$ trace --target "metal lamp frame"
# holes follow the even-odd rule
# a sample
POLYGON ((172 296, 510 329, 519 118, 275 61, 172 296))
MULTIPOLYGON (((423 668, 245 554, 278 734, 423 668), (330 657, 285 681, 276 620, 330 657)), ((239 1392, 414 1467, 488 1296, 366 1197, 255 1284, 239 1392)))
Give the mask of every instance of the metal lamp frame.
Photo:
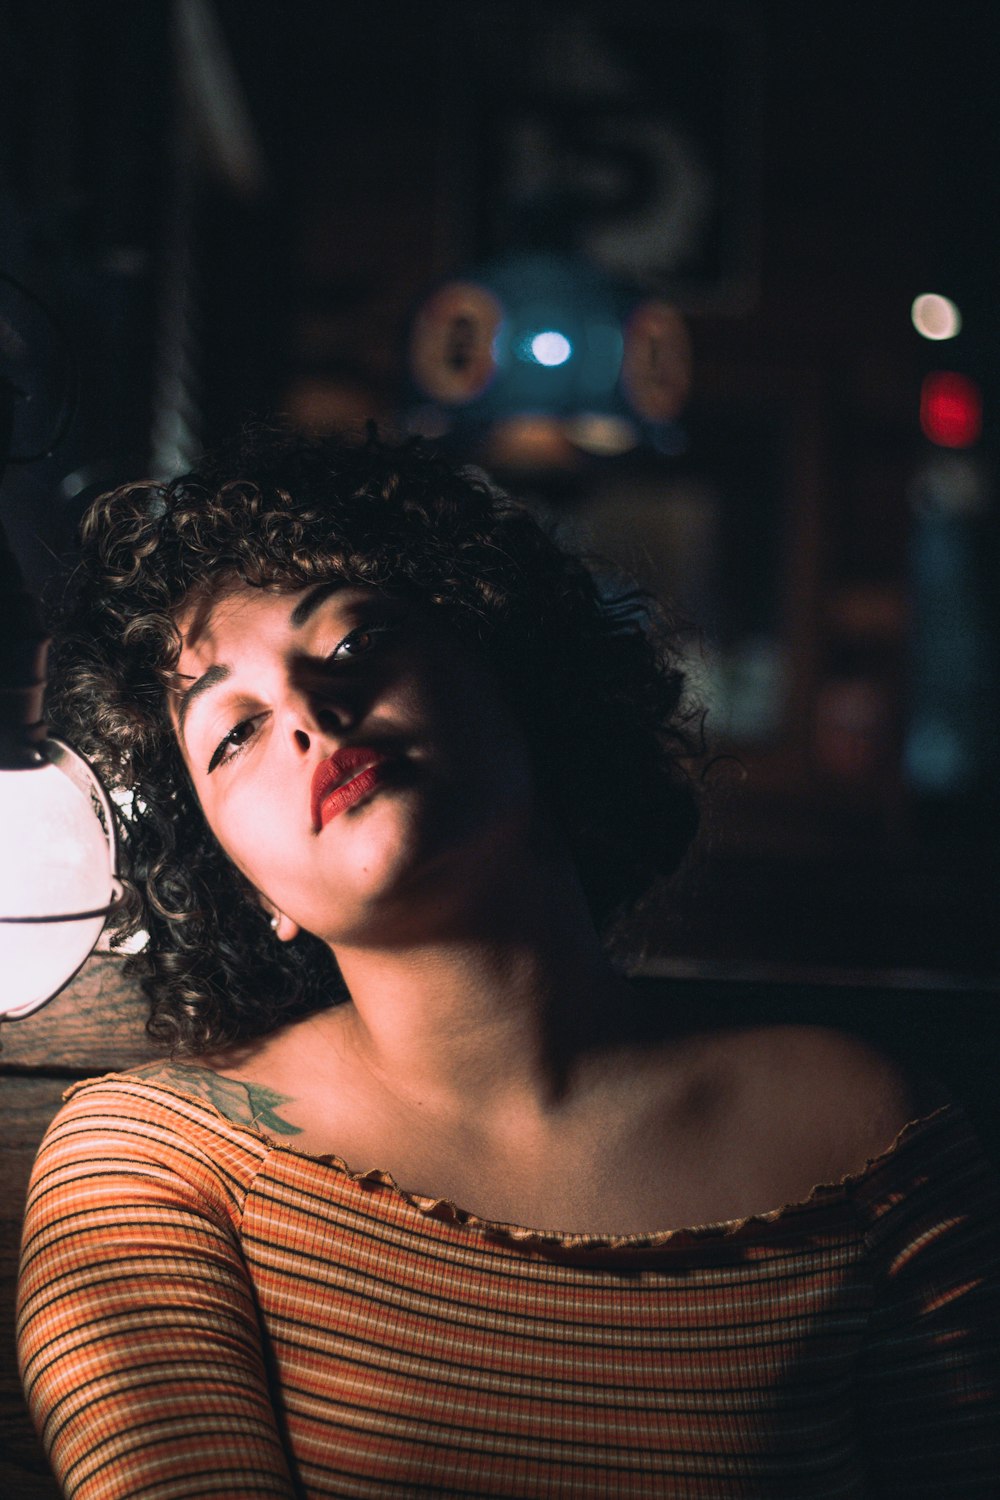
MULTIPOLYGON (((95 816, 100 820, 109 845, 111 873, 111 899, 106 905, 86 910, 45 915, 0 916, 0 925, 37 925, 88 920, 100 917, 107 919, 123 900, 123 888, 118 871, 119 847, 114 806, 100 777, 88 761, 68 744, 55 736, 48 736, 38 742, 39 761, 46 761, 65 774, 90 802, 95 816)), ((91 949, 80 963, 48 997, 20 1013, 15 1010, 0 1017, 0 1023, 25 1018, 36 1013, 63 991, 77 975, 90 956, 91 949)), ((31 774, 31 767, 15 771, 17 775, 31 774)))

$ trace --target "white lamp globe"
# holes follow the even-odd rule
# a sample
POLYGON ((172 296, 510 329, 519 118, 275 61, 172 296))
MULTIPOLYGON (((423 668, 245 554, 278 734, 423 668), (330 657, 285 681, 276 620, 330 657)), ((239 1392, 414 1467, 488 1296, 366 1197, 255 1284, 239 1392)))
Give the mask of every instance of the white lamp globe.
POLYGON ((57 741, 42 742, 47 763, 0 773, 0 1019, 18 1019, 39 1008, 70 980, 95 945, 118 889, 114 873, 114 841, 102 825, 94 801, 103 806, 111 830, 106 798, 85 761, 57 741))

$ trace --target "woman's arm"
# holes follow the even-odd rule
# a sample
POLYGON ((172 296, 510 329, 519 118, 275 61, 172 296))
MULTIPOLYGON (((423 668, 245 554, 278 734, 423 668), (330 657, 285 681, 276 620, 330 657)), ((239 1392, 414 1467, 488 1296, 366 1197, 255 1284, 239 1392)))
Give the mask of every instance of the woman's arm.
POLYGON ((290 1477, 268 1384, 261 1329, 228 1203, 225 1173, 213 1173, 198 1148, 160 1120, 153 1125, 116 1112, 113 1098, 95 1090, 64 1107, 46 1136, 33 1171, 24 1233, 18 1303, 19 1363, 32 1417, 66 1496, 79 1500, 151 1500, 155 1497, 292 1500, 298 1493, 290 1477))
POLYGON ((869 1237, 876 1265, 875 1300, 862 1372, 860 1415, 868 1436, 873 1496, 914 1500, 985 1500, 1000 1493, 1000 1179, 970 1130, 960 1125, 933 1158, 920 1166, 905 1191, 893 1191, 889 1182, 875 1204, 869 1237))

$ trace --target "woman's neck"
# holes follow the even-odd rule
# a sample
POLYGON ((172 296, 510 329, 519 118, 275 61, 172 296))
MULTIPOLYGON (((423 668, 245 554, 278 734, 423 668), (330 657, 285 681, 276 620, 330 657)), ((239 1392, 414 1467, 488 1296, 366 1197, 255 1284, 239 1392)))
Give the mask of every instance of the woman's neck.
POLYGON ((400 1099, 451 1113, 470 1102, 542 1112, 557 1108, 572 1090, 581 1062, 617 1034, 629 987, 610 968, 575 877, 542 883, 493 903, 486 921, 405 949, 361 948, 338 949, 337 958, 353 1002, 348 1013, 338 1019, 339 1034, 352 1059, 400 1099))

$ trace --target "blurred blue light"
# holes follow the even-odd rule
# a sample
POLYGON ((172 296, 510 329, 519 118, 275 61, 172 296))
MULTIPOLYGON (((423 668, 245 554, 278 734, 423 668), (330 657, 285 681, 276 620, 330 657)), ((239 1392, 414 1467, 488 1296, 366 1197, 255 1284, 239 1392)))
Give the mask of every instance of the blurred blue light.
POLYGON ((904 764, 909 780, 924 792, 938 794, 955 791, 972 780, 976 768, 968 747, 954 726, 941 720, 928 720, 914 727, 906 740, 904 748, 904 764))

